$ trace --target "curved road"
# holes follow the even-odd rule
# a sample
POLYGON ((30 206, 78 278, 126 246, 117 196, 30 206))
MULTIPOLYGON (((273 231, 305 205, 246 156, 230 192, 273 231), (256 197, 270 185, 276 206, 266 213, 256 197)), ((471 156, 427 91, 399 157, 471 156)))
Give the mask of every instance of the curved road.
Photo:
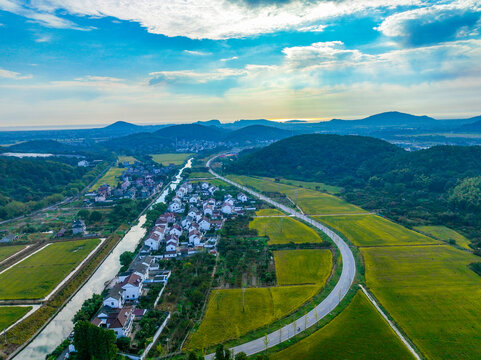
MULTIPOLYGON (((213 171, 210 167, 211 161, 216 157, 212 157, 206 164, 211 174, 216 177, 280 209, 285 212, 310 224, 323 232, 332 239, 340 251, 342 258, 342 272, 339 281, 329 295, 311 311, 289 324, 265 336, 234 347, 230 349, 235 355, 240 352, 244 352, 248 355, 254 354, 276 345, 289 339, 313 325, 334 310, 347 293, 353 282, 356 272, 356 266, 353 254, 349 247, 340 236, 322 224, 261 194, 226 178, 213 171)), ((204 358, 209 359, 214 359, 214 354, 209 354, 204 358)))

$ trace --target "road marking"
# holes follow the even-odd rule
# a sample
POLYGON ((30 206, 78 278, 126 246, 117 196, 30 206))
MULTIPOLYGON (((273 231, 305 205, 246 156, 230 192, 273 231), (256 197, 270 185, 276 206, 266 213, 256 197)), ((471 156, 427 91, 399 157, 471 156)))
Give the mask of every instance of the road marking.
POLYGON ((359 286, 372 304, 373 304, 376 309, 380 314, 386 321, 388 324, 407 348, 417 360, 421 360, 421 357, 411 345, 410 343, 404 336, 392 321, 391 321, 380 307, 377 302, 371 294, 365 289, 363 285, 359 284, 359 286))

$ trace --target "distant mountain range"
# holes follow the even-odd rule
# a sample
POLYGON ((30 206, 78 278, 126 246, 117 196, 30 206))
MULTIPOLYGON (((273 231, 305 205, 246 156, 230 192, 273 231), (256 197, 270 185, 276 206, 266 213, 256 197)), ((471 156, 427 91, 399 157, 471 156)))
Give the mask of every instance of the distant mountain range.
MULTIPOLYGON (((310 122, 296 119, 282 122, 260 119, 248 120, 244 119, 229 123, 222 123, 216 119, 205 121, 199 121, 192 124, 172 125, 137 125, 123 121, 119 121, 101 128, 86 129, 13 131, 0 132, 0 144, 32 140, 44 140, 51 139, 58 140, 99 141, 106 141, 130 135, 142 133, 151 133, 155 137, 142 136, 153 141, 154 137, 170 139, 174 141, 183 139, 194 140, 231 140, 235 137, 246 141, 279 139, 297 134, 322 133, 353 134, 383 137, 383 135, 401 132, 434 132, 438 131, 447 132, 474 132, 481 133, 481 116, 465 119, 438 120, 427 116, 419 116, 398 112, 385 112, 356 120, 333 119, 329 121, 319 122, 310 122), (249 127, 251 129, 232 134, 232 131, 244 129, 249 127), (273 128, 283 131, 275 132, 273 128)), ((142 137, 128 139, 133 141, 142 137)))

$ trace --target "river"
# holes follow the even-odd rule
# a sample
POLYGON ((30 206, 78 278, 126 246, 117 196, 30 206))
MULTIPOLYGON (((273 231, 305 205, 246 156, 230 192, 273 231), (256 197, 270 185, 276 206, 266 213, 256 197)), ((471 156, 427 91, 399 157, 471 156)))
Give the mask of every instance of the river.
MULTIPOLYGON (((133 251, 147 231, 141 227, 146 219, 144 214, 139 219, 138 224, 132 227, 92 276, 80 289, 66 305, 30 343, 19 353, 14 358, 19 360, 28 359, 44 359, 47 354, 51 352, 72 332, 73 328, 72 318, 79 309, 85 300, 89 298, 95 293, 101 293, 104 289, 105 283, 115 277, 121 267, 119 260, 121 254, 126 251, 133 251)), ((156 203, 164 202, 167 195, 171 190, 175 190, 182 180, 182 173, 186 168, 190 168, 193 160, 189 159, 183 168, 181 168, 168 188, 165 189, 155 202, 156 203)))

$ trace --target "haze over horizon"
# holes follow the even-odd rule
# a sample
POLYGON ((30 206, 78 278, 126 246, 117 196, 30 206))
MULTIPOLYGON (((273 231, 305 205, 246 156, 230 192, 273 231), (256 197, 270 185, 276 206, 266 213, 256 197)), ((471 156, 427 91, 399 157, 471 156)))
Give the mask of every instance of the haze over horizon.
POLYGON ((202 0, 158 2, 147 0, 124 2, 117 0, 76 1, 70 0, 0 0, 0 127, 62 127, 107 124, 120 120, 138 124, 185 123, 215 118, 227 122, 243 119, 357 119, 385 111, 398 111, 437 118, 464 118, 480 115, 481 73, 481 0, 436 1, 400 0, 394 5, 387 0, 333 1, 303 0, 202 0))

